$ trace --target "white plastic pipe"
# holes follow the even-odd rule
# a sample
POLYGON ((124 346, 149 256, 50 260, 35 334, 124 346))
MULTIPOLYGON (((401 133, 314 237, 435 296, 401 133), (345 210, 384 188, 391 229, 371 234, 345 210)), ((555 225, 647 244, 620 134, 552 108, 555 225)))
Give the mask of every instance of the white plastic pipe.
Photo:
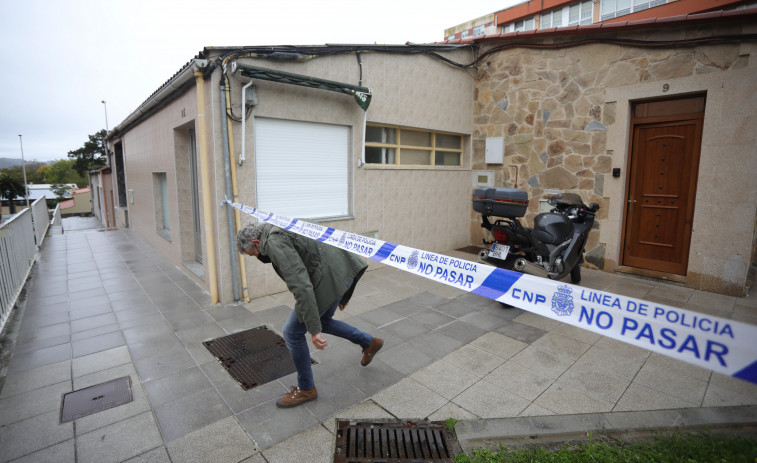
POLYGON ((239 165, 242 166, 246 159, 245 153, 246 139, 246 89, 254 83, 251 81, 242 87, 242 132, 241 136, 242 138, 242 142, 241 153, 239 157, 239 165))

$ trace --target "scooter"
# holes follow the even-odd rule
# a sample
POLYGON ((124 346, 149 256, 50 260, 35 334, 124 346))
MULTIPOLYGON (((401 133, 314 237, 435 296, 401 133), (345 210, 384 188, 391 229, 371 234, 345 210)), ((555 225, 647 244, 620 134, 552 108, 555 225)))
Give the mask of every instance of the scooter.
POLYGON ((560 280, 569 275, 572 283, 577 284, 581 281, 581 265, 584 261, 584 247, 599 207, 596 202, 586 206, 579 195, 572 193, 560 193, 549 198, 547 203, 553 206, 550 212, 538 214, 534 219, 534 228, 524 227, 518 219, 525 215, 528 203, 527 192, 513 188, 477 188, 473 196, 474 210, 482 214, 482 227, 490 231, 493 239, 483 241, 486 248, 479 251, 479 259, 484 263, 545 278, 560 280))

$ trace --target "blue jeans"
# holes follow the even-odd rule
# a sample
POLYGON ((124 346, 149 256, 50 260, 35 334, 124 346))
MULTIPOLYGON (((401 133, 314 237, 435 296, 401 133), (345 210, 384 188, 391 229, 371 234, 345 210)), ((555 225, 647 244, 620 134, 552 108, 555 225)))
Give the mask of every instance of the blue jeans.
MULTIPOLYGON (((315 385, 312 371, 310 354, 306 337, 307 330, 305 325, 298 320, 295 311, 292 311, 283 328, 283 335, 298 374, 298 387, 303 390, 311 390, 315 385)), ((372 336, 348 324, 338 320, 332 320, 339 303, 340 297, 320 313, 320 319, 322 327, 322 333, 340 337, 366 348, 374 341, 372 336)))

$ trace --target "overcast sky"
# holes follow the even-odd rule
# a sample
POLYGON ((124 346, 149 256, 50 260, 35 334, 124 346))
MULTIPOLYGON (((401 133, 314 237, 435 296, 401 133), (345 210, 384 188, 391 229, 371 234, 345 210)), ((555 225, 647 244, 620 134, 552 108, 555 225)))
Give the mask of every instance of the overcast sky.
POLYGON ((3 69, 0 75, 0 158, 21 158, 21 145, 18 134, 22 134, 24 159, 46 161, 66 158, 68 151, 81 147, 89 135, 105 128, 105 99, 109 129, 115 127, 187 62, 206 46, 287 45, 306 45, 331 43, 394 44, 434 42, 444 40, 444 29, 515 4, 522 0, 446 0, 320 1, 312 0, 268 1, 246 0, 0 0, 0 60, 3 69))

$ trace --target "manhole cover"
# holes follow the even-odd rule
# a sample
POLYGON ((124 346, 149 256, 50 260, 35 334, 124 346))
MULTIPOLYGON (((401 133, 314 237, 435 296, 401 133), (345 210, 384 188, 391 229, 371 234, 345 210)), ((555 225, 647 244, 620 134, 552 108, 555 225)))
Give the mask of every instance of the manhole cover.
MULTIPOLYGON (((296 369, 292 361, 284 339, 279 336, 265 326, 262 326, 212 340, 202 342, 212 355, 216 357, 229 374, 246 390, 250 389, 293 373, 296 369)), ((318 363, 311 359, 312 364, 318 363)))
POLYGON ((336 445, 334 463, 382 462, 386 463, 421 462, 454 462, 454 456, 462 451, 453 432, 446 428, 443 423, 436 422, 424 423, 393 423, 341 421, 337 421, 336 445))
POLYGON ((60 422, 64 423, 111 408, 131 402, 133 398, 129 376, 92 386, 65 394, 62 400, 61 417, 60 422))

